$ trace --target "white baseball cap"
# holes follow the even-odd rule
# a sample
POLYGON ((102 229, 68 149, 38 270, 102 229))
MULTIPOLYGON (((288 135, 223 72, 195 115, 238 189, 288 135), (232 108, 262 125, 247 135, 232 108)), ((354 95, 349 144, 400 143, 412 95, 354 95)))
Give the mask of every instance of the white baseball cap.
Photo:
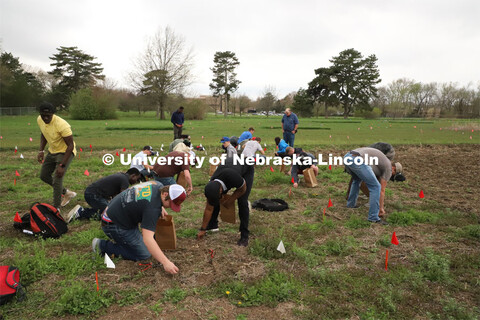
POLYGON ((181 203, 185 200, 187 195, 185 190, 182 186, 177 184, 172 184, 174 185, 170 185, 169 189, 170 207, 173 211, 178 212, 180 211, 181 207, 181 203))

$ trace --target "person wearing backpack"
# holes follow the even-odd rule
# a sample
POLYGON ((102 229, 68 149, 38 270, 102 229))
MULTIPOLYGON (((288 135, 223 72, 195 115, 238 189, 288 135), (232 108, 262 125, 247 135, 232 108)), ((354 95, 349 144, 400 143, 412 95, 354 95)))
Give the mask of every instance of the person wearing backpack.
POLYGON ((90 208, 84 208, 77 204, 67 215, 67 223, 75 219, 86 219, 95 218, 96 220, 100 220, 100 215, 114 197, 130 186, 137 183, 141 176, 140 171, 135 168, 131 168, 125 173, 120 172, 108 176, 94 182, 87 187, 84 194, 85 201, 92 207, 90 208))
POLYGON ((187 194, 182 186, 176 184, 164 186, 154 180, 130 187, 115 197, 103 213, 101 219, 103 232, 112 240, 105 240, 96 238, 92 239, 92 249, 95 253, 120 256, 124 259, 136 261, 148 259, 152 256, 163 265, 165 271, 171 274, 176 274, 179 270, 164 254, 154 238, 158 219, 167 215, 165 208, 169 208, 176 212, 180 211, 182 202, 186 199, 187 194))
POLYGON ((63 187, 63 180, 66 172, 72 160, 76 154, 76 149, 70 125, 63 119, 55 115, 55 108, 51 103, 45 102, 39 106, 39 115, 37 119, 37 123, 41 131, 40 142, 40 148, 37 157, 38 162, 42 164, 40 176, 41 180, 53 187, 53 207, 58 208, 63 207, 69 203, 69 201, 77 195, 76 193, 63 187), (49 145, 48 151, 44 157, 46 143, 47 141, 49 145))

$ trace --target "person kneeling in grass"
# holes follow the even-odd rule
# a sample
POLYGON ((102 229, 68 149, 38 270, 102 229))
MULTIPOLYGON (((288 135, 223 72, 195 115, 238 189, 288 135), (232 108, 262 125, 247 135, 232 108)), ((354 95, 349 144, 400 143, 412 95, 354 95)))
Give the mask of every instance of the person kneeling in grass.
POLYGON ((137 183, 141 176, 140 171, 135 168, 131 168, 125 173, 116 173, 103 178, 89 185, 86 189, 84 195, 85 200, 92 208, 84 208, 77 204, 67 215, 67 223, 74 219, 88 219, 93 218, 100 221, 100 216, 107 206, 110 201, 117 195, 129 187, 129 186, 137 183))
POLYGON ((303 170, 310 168, 312 168, 316 177, 318 174, 318 167, 313 163, 317 163, 317 161, 313 155, 304 151, 300 148, 286 147, 286 156, 293 157, 294 154, 301 159, 302 164, 293 164, 289 173, 293 179, 293 187, 296 188, 298 187, 299 178, 298 175, 303 174, 303 170), (307 158, 311 158, 311 164, 308 164, 307 158))
POLYGON ((183 187, 176 184, 164 186, 154 180, 133 186, 116 196, 102 214, 102 228, 106 235, 116 242, 94 238, 92 242, 92 248, 95 253, 120 256, 124 259, 136 261, 148 259, 152 256, 156 260, 162 264, 166 272, 174 275, 180 270, 164 254, 154 238, 157 222, 159 218, 167 215, 165 208, 169 208, 176 212, 180 211, 182 202, 186 199, 186 193, 183 187), (140 223, 141 233, 138 227, 140 223))

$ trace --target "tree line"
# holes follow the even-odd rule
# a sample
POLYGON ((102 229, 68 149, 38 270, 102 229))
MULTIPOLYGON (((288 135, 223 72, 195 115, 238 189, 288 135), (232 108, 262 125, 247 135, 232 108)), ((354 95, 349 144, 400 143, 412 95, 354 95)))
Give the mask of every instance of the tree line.
POLYGON ((147 42, 145 50, 137 57, 128 76, 133 89, 117 89, 115 84, 105 79, 102 66, 95 58, 76 47, 60 46, 50 58, 53 70, 46 72, 26 67, 10 53, 2 52, 0 71, 1 90, 0 107, 36 106, 41 100, 48 100, 61 109, 68 109, 75 119, 102 119, 115 117, 115 110, 144 112, 155 109, 158 119, 165 119, 165 113, 173 111, 180 105, 187 106, 185 116, 189 119, 203 119, 207 110, 212 109, 217 113, 239 115, 250 110, 262 112, 267 116, 275 112, 282 112, 287 106, 302 117, 335 115, 373 117, 480 117, 480 82, 476 89, 469 86, 460 87, 454 83, 429 83, 425 84, 408 79, 398 79, 385 86, 378 86, 381 81, 375 55, 364 56, 354 48, 345 50, 330 59, 330 65, 315 69, 313 78, 306 86, 279 99, 274 86, 266 86, 261 96, 254 100, 245 95, 237 93, 241 83, 235 72, 241 63, 233 51, 219 51, 214 54, 212 71, 213 77, 209 86, 212 96, 188 99, 186 90, 193 81, 193 50, 186 45, 185 39, 168 27, 157 31, 147 42))

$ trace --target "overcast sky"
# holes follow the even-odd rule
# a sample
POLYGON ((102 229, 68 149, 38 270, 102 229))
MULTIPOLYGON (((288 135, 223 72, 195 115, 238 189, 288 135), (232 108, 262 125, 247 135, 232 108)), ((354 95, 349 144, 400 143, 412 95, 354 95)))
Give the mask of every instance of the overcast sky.
POLYGON ((132 67, 132 61, 144 50, 147 40, 160 28, 169 26, 178 34, 184 36, 187 45, 192 47, 195 55, 195 82, 189 90, 194 95, 210 94, 208 85, 212 78, 213 55, 217 51, 234 51, 239 59, 238 79, 242 81, 238 91, 254 98, 262 94, 267 86, 276 88, 279 98, 308 84, 314 78, 314 69, 329 66, 329 59, 346 49, 355 48, 365 56, 376 54, 383 86, 403 77, 426 83, 431 82, 457 82, 461 85, 471 84, 476 87, 480 80, 480 0, 474 0, 400 0, 329 0, 273 0, 269 1, 231 0, 140 0, 134 1, 114 0, 0 0, 1 23, 0 27, 1 49, 20 58, 20 62, 48 71, 52 70, 50 58, 59 46, 75 46, 94 57, 104 66, 104 74, 115 81, 119 87, 130 87, 126 76, 132 67))

